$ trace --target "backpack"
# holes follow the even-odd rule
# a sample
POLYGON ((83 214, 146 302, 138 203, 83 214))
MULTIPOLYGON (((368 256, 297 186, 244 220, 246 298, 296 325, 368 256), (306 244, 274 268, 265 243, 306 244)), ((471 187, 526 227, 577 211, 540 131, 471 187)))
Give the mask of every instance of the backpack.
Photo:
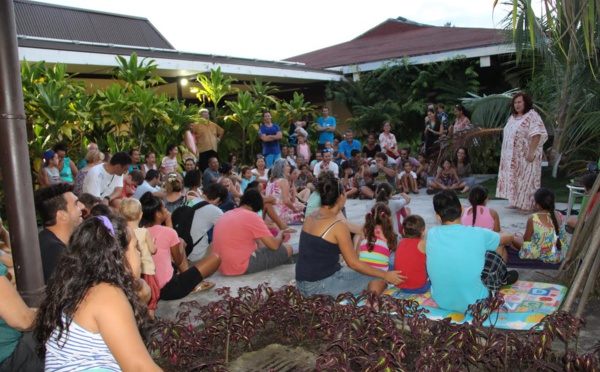
POLYGON ((185 251, 187 256, 191 253, 194 247, 202 240, 203 236, 195 242, 192 240, 191 233, 192 222, 196 211, 209 204, 207 201, 203 201, 192 206, 183 205, 174 210, 171 217, 173 227, 176 231, 178 236, 185 241, 186 245, 185 251))

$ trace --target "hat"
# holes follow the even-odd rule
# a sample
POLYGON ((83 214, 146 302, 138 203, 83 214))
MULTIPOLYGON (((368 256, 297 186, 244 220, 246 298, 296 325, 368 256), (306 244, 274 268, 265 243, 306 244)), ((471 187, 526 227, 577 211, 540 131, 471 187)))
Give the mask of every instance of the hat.
POLYGON ((43 153, 43 159, 47 162, 51 161, 54 157, 55 156, 55 152, 53 150, 49 150, 43 153))

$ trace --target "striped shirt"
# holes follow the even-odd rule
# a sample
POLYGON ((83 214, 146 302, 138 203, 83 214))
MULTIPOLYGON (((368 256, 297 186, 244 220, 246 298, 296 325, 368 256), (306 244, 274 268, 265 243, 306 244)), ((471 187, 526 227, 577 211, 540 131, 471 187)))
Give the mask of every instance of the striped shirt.
POLYGON ((375 236, 376 240, 373 245, 373 249, 370 253, 367 239, 362 239, 360 250, 359 259, 375 268, 385 271, 389 271, 389 260, 390 252, 387 244, 387 240, 380 229, 376 227, 375 232, 375 236))
MULTIPOLYGON (((45 366, 45 371, 122 371, 99 333, 93 333, 85 329, 72 320, 68 329, 64 329, 61 338, 57 341, 59 330, 55 329, 46 343, 45 366)), ((66 324, 66 317, 63 313, 62 318, 63 324, 66 324)))

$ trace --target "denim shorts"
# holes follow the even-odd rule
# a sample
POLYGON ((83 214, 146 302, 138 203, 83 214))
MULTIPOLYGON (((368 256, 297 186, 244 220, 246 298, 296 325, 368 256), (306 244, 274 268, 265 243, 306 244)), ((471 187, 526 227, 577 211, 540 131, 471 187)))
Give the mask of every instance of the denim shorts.
POLYGON ((355 295, 358 295, 367 289, 369 282, 382 279, 365 275, 349 268, 350 267, 344 267, 332 275, 326 278, 314 282, 306 281, 297 281, 296 286, 303 295, 308 296, 319 294, 329 295, 335 297, 343 293, 350 292, 355 295))

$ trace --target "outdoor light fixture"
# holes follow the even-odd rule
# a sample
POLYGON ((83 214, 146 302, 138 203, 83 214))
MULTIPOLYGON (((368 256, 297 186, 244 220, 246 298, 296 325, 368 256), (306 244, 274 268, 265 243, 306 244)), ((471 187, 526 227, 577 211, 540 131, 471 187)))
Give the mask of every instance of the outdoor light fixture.
POLYGON ((183 86, 187 86, 188 84, 188 80, 184 78, 180 79, 180 85, 183 86))

